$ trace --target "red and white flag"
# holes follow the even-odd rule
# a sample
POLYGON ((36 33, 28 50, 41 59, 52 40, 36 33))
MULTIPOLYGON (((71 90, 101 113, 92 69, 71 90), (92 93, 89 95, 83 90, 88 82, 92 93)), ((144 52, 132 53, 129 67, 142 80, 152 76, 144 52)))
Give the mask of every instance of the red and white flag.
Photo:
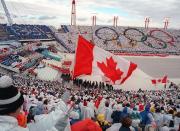
POLYGON ((161 84, 159 83, 163 84, 166 84, 167 82, 167 76, 166 74, 163 78, 155 79, 153 79, 151 80, 152 84, 161 84))
POLYGON ((83 75, 101 75, 103 78, 104 76, 107 78, 114 84, 122 84, 130 77, 133 72, 137 67, 137 65, 119 56, 117 56, 98 47, 94 45, 85 39, 81 36, 79 36, 78 43, 76 51, 75 58, 73 74, 73 78, 83 75))

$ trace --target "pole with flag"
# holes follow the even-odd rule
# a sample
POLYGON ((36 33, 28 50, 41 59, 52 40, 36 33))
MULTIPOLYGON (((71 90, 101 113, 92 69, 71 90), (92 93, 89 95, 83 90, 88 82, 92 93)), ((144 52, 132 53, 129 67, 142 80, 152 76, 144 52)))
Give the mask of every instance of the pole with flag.
POLYGON ((168 76, 166 75, 164 75, 164 77, 156 79, 151 79, 152 86, 153 84, 156 88, 158 85, 163 85, 165 88, 166 82, 167 84, 168 76))
POLYGON ((96 46, 82 37, 83 36, 79 36, 79 37, 76 50, 74 65, 73 70, 73 78, 75 78, 84 75, 97 76, 97 75, 106 77, 106 78, 110 80, 112 84, 123 84, 132 74, 137 67, 137 65, 136 64, 121 57, 115 55, 96 46))

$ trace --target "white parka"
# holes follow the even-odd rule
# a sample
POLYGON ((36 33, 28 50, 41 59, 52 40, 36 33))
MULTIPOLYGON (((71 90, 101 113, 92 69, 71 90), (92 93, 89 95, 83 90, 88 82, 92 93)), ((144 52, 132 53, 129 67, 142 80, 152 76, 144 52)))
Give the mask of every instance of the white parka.
POLYGON ((17 119, 13 117, 9 116, 0 116, 0 131, 71 131, 69 123, 67 117, 65 117, 65 113, 67 110, 67 108, 64 102, 62 101, 60 101, 56 110, 46 115, 40 115, 36 117, 37 121, 34 123, 28 124, 27 128, 23 128, 19 126, 18 125, 17 119), (58 128, 60 129, 57 129, 58 128))
POLYGON ((18 123, 16 118, 9 116, 0 116, 0 131, 29 131, 29 129, 20 127, 19 125, 18 127, 18 123))

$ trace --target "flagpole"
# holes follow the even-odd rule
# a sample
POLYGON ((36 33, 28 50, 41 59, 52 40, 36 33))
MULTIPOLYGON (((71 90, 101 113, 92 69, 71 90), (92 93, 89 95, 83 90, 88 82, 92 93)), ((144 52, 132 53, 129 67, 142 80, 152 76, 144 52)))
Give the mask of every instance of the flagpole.
POLYGON ((155 85, 155 91, 157 88, 157 82, 155 85))
POLYGON ((166 82, 164 85, 164 92, 166 89, 166 82))
POLYGON ((74 66, 76 61, 76 57, 77 47, 79 39, 79 35, 80 36, 78 32, 78 39, 76 43, 76 47, 74 57, 74 62, 71 64, 73 64, 72 75, 72 79, 74 79, 74 66))

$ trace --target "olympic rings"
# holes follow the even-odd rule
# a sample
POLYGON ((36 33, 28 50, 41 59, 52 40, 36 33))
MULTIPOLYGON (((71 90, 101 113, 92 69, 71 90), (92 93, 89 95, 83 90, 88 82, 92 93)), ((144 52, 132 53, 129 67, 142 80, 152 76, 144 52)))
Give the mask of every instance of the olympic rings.
MULTIPOLYGON (((174 42, 175 41, 173 36, 166 32, 159 29, 150 30, 146 35, 143 31, 142 31, 136 28, 128 28, 124 30, 122 34, 123 35, 130 41, 129 43, 129 45, 131 41, 140 42, 145 45, 151 48, 158 49, 166 49, 167 47, 167 43, 171 44, 170 45, 175 47, 174 42), (158 36, 162 36, 163 34, 166 39, 158 38, 160 37, 158 36), (156 33, 160 34, 162 35, 155 35, 156 33)), ((121 35, 117 33, 118 32, 114 29, 109 27, 101 27, 95 31, 95 35, 100 39, 105 41, 103 42, 105 45, 108 44, 108 41, 118 40, 118 39, 121 35)))
POLYGON ((147 46, 151 48, 158 49, 163 49, 167 48, 167 46, 166 42, 165 42, 160 39, 153 36, 148 36, 146 41, 143 41, 142 43, 147 46), (153 43, 151 42, 154 41, 153 43))
POLYGON ((102 27, 100 28, 95 31, 95 35, 100 39, 107 41, 117 40, 119 36, 119 35, 116 31, 116 30, 109 27, 102 27), (110 36, 109 33, 109 32, 113 32, 111 34, 115 37, 110 36))
POLYGON ((149 33, 150 36, 153 36, 157 38, 158 38, 158 35, 154 36, 155 32, 156 33, 160 33, 158 34, 162 33, 162 35, 166 35, 163 37, 167 39, 166 40, 161 38, 158 39, 161 40, 163 42, 169 43, 170 45, 174 46, 174 41, 175 43, 174 37, 168 33, 159 29, 153 29, 155 30, 151 30, 149 33))
MULTIPOLYGON (((141 31, 135 28, 127 28, 129 29, 125 29, 124 32, 124 36, 128 39, 133 41, 142 42, 144 41, 146 39, 142 39, 146 37, 144 33, 141 31), (140 35, 136 35, 135 38, 132 38, 133 35, 132 34, 130 35, 127 33, 130 31, 135 31, 140 34, 141 38, 139 40, 137 39, 139 36, 140 35), (142 41, 142 40, 143 40, 143 41, 142 41)), ((134 34, 135 34, 135 33, 134 32, 134 34)))

